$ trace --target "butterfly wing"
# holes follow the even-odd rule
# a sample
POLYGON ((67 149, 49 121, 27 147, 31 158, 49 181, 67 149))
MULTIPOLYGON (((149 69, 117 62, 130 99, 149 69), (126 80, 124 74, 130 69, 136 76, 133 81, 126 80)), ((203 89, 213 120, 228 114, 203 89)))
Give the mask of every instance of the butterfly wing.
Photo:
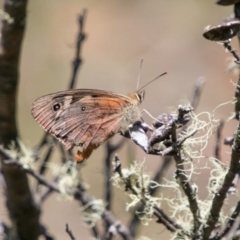
POLYGON ((70 149, 74 146, 82 146, 84 151, 90 145, 95 148, 106 140, 118 131, 120 123, 124 116, 124 110, 130 103, 129 98, 119 94, 98 90, 78 89, 80 90, 71 90, 52 94, 41 97, 34 102, 32 106, 32 114, 36 121, 48 132, 54 136, 65 145, 66 149, 70 149))

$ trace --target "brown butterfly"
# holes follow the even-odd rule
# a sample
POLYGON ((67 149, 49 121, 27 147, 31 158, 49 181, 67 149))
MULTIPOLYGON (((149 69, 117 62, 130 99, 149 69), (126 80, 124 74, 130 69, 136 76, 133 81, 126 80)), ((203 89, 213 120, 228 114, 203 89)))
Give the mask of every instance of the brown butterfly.
MULTIPOLYGON (((140 90, 127 96, 108 91, 89 89, 80 89, 63 91, 51 94, 41 97, 34 101, 31 111, 34 118, 44 129, 55 137, 64 144, 66 149, 68 150, 76 146, 82 147, 82 152, 79 151, 75 159, 80 162, 89 157, 93 150, 112 136, 117 133, 123 133, 127 131, 129 125, 137 121, 141 120, 141 111, 138 106, 143 102, 145 90, 140 90)), ((157 78, 167 73, 165 73, 157 77, 157 78)))
POLYGON ((126 132, 129 125, 141 119, 141 112, 138 105, 143 101, 145 91, 136 92, 128 96, 121 95, 113 92, 90 89, 78 89, 76 90, 69 90, 55 93, 41 97, 34 101, 32 108, 32 114, 35 119, 44 129, 55 137, 64 144, 67 151, 75 146, 81 146, 83 151, 81 152, 78 151, 77 160, 82 161, 90 156, 93 150, 105 141, 118 132, 126 132))

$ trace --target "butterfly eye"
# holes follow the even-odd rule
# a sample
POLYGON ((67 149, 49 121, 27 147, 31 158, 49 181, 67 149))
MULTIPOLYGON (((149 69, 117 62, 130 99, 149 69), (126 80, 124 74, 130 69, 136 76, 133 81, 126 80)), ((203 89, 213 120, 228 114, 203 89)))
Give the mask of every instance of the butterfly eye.
POLYGON ((53 110, 56 111, 60 110, 61 108, 61 104, 59 103, 57 103, 53 105, 53 110))
POLYGON ((85 105, 84 107, 83 105, 81 108, 82 111, 85 111, 86 109, 85 105))

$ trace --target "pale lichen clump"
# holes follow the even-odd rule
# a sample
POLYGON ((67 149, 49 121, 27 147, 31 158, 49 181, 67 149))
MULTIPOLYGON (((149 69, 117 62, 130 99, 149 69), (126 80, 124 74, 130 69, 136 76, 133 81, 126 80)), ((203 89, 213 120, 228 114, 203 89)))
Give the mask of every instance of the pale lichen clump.
POLYGON ((229 101, 218 105, 213 111, 212 113, 208 112, 204 112, 197 114, 193 113, 195 112, 190 112, 189 114, 191 118, 191 124, 187 127, 185 131, 181 132, 180 137, 184 137, 196 130, 198 131, 197 136, 192 137, 187 139, 182 147, 182 151, 185 155, 187 157, 191 160, 199 160, 207 157, 204 155, 204 151, 208 145, 208 142, 210 138, 215 132, 219 124, 219 119, 216 119, 215 116, 217 110, 225 105, 232 104, 234 104, 234 101, 229 101))
POLYGON ((182 147, 183 152, 185 157, 189 158, 190 160, 197 159, 206 158, 204 157, 203 152, 206 148, 208 144, 208 142, 210 138, 216 130, 217 127, 220 121, 215 119, 213 114, 211 114, 208 112, 204 112, 200 113, 197 115, 193 112, 190 113, 190 114, 192 122, 188 127, 186 131, 181 133, 180 136, 183 137, 187 136, 190 133, 196 130, 198 131, 197 136, 192 137, 187 139, 182 147), (205 118, 207 120, 201 120, 201 118, 205 118))
POLYGON ((140 237, 135 240, 151 240, 151 239, 145 236, 140 236, 140 237))
POLYGON ((8 147, 10 148, 8 149, 4 149, 5 152, 14 159, 18 160, 22 165, 23 169, 29 169, 31 165, 35 162, 35 159, 34 159, 32 150, 28 149, 20 139, 17 139, 15 143, 14 140, 8 147))
POLYGON ((141 165, 135 162, 127 169, 122 169, 122 177, 116 172, 111 179, 113 185, 123 190, 129 190, 125 193, 127 193, 131 200, 132 201, 126 204, 126 210, 129 211, 132 209, 137 207, 139 203, 143 203, 143 210, 140 212, 136 212, 140 219, 143 224, 146 225, 153 219, 154 211, 154 207, 159 207, 160 205, 159 198, 151 196, 149 193, 149 188, 157 187, 157 183, 151 180, 149 175, 143 173, 143 162, 141 165))
POLYGON ((101 199, 95 199, 85 205, 81 208, 82 214, 82 218, 87 224, 90 228, 94 227, 97 221, 102 219, 102 215, 104 212, 107 204, 101 199))
POLYGON ((64 195, 63 196, 67 197, 71 199, 76 191, 81 179, 80 176, 80 172, 77 167, 77 163, 76 162, 68 161, 63 165, 60 165, 52 163, 47 165, 49 166, 48 167, 52 169, 52 174, 57 177, 57 180, 60 192, 64 195))
POLYGON ((13 24, 14 22, 14 18, 9 15, 10 14, 6 12, 1 9, 0 10, 0 16, 2 19, 3 20, 7 21, 8 24, 13 24))

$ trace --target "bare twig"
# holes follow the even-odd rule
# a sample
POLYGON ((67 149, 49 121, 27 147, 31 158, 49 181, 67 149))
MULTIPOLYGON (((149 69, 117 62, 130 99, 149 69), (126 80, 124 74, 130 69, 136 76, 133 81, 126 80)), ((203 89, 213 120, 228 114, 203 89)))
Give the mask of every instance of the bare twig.
POLYGON ((54 237, 49 234, 48 231, 47 227, 45 227, 45 226, 41 224, 40 229, 41 227, 40 232, 40 234, 43 239, 43 236, 45 240, 54 240, 54 237))
POLYGON ((231 46, 230 41, 225 41, 224 43, 223 41, 223 46, 231 53, 238 63, 239 63, 240 59, 240 58, 236 50, 231 46))
POLYGON ((221 140, 221 136, 224 124, 224 123, 223 119, 222 122, 221 120, 217 128, 216 135, 216 140, 214 154, 215 152, 215 158, 219 160, 219 161, 221 160, 220 157, 220 152, 221 140))
POLYGON ((50 141, 48 144, 48 148, 44 158, 43 157, 43 161, 40 167, 39 172, 40 174, 44 175, 47 168, 47 164, 49 161, 53 153, 54 147, 57 142, 57 140, 53 138, 51 143, 50 141))
MULTIPOLYGON (((44 193, 42 193, 39 199, 39 203, 42 204, 43 204, 44 201, 49 197, 50 197, 50 196, 54 191, 55 190, 51 188, 47 188, 44 193)), ((56 177, 55 178, 52 182, 55 183, 57 183, 59 177, 58 176, 56 177)))
POLYGON ((69 227, 67 223, 66 226, 65 230, 66 232, 69 236, 71 240, 75 240, 74 234, 73 236, 71 229, 70 231, 69 227))
POLYGON ((86 35, 84 32, 84 26, 86 19, 86 14, 87 12, 85 8, 82 12, 83 13, 79 15, 78 20, 79 31, 77 36, 76 47, 76 53, 75 58, 72 63, 73 69, 72 75, 69 87, 69 89, 73 89, 75 87, 76 81, 77 72, 78 72, 80 65, 82 62, 81 52, 83 41, 85 40, 86 36, 86 35))
POLYGON ((240 103, 240 76, 239 74, 238 82, 236 86, 235 93, 235 97, 236 101, 235 106, 235 118, 238 119, 239 119, 240 103))
POLYGON ((200 101, 201 94, 204 86, 205 80, 203 78, 199 78, 199 80, 198 78, 195 84, 192 98, 191 102, 191 106, 195 109, 196 109, 200 101))
POLYGON ((105 179, 105 202, 109 203, 108 204, 106 207, 107 210, 110 210, 111 208, 112 193, 112 189, 110 181, 110 179, 112 175, 111 164, 112 156, 116 150, 117 150, 124 144, 125 140, 124 138, 121 140, 116 144, 112 145, 110 140, 106 144, 106 152, 107 156, 105 158, 105 169, 104 167, 105 173, 104 175, 105 179))
MULTIPOLYGON (((105 165, 104 169, 105 173, 104 175, 105 181, 105 189, 104 187, 105 192, 104 197, 105 195, 105 199, 104 199, 107 204, 106 208, 107 210, 111 210, 112 198, 112 186, 110 180, 110 179, 112 175, 112 171, 111 164, 112 156, 116 150, 118 150, 124 144, 125 140, 123 137, 117 144, 112 144, 110 140, 106 143, 106 150, 105 165)), ((111 231, 109 231, 110 226, 106 224, 105 229, 106 234, 109 233, 108 239, 110 239, 111 233, 111 231)))

